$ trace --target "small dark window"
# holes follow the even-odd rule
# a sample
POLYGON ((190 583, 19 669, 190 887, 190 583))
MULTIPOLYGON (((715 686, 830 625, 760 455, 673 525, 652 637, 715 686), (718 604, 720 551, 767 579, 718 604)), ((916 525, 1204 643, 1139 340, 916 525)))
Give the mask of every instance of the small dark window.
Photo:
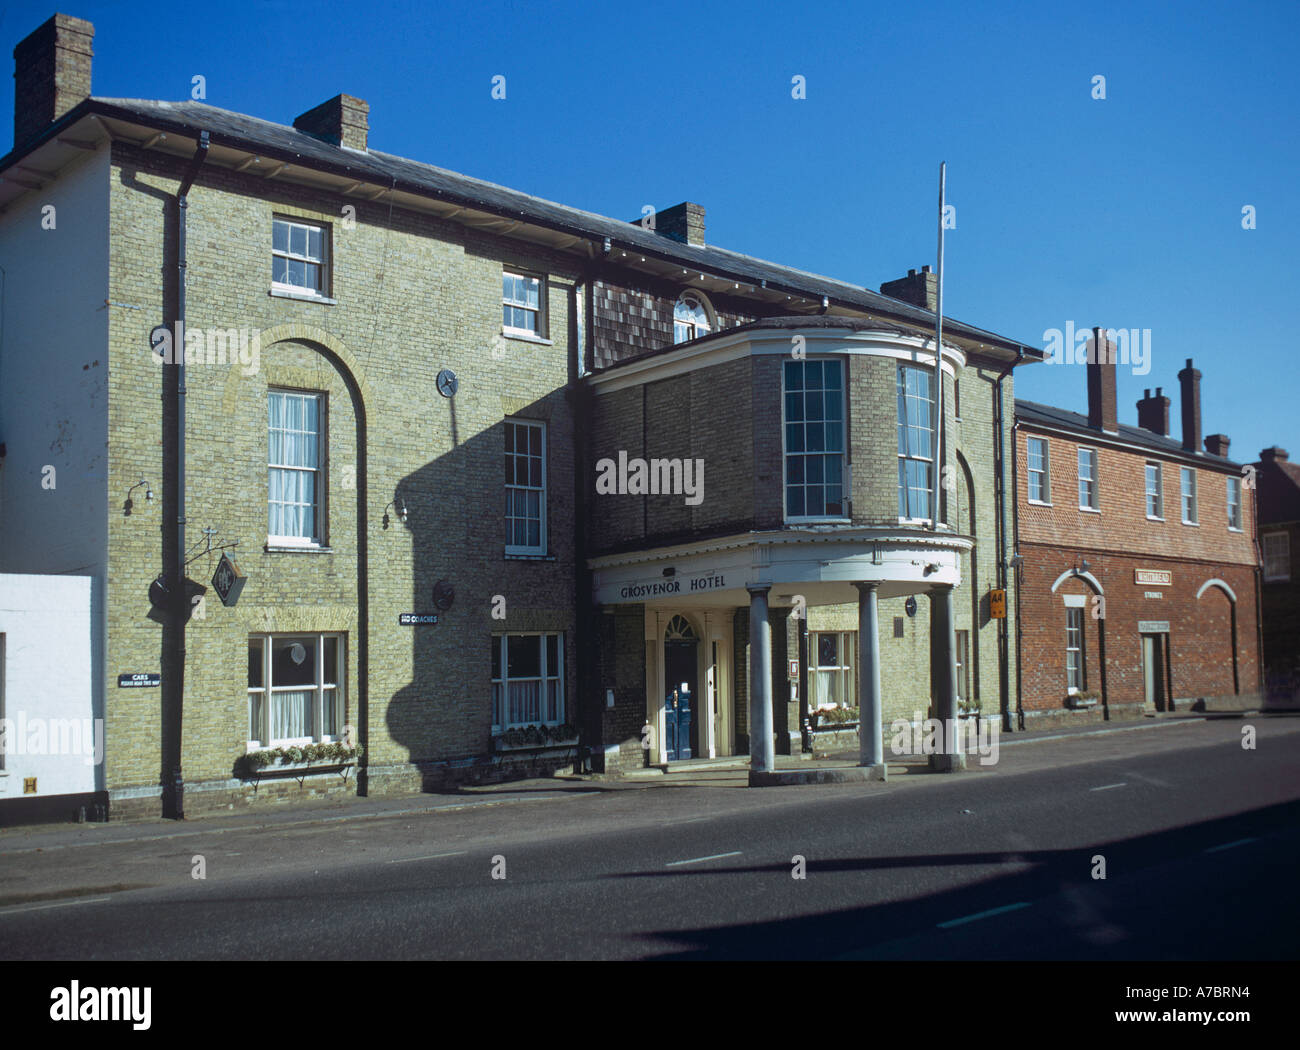
POLYGON ((893 636, 896 638, 900 638, 904 637, 904 617, 893 617, 893 636))

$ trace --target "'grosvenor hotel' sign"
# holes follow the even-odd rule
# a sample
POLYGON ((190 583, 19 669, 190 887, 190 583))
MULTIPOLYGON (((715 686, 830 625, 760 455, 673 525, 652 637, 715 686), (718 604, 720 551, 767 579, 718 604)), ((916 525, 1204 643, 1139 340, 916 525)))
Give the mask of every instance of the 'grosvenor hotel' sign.
POLYGON ((1151 586, 1172 586, 1172 575, 1170 571, 1162 570, 1134 569, 1134 580, 1135 584, 1151 586))
POLYGON ((687 577, 654 579, 643 582, 631 582, 623 586, 619 592, 620 598, 633 600, 645 598, 676 596, 726 589, 725 575, 718 573, 687 577))

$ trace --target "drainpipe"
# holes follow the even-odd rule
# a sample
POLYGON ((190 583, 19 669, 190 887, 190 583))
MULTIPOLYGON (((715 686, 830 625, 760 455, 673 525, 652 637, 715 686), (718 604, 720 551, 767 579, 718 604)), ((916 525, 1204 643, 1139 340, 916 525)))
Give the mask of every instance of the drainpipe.
MULTIPOLYGON (((1016 360, 1008 364, 997 378, 994 387, 997 448, 997 471, 995 476, 998 509, 997 530, 998 540, 997 577, 999 589, 1007 590, 1006 474, 1005 459, 1005 408, 1003 390, 1003 382, 1017 364, 1023 362, 1023 350, 1017 350, 1016 360)), ((1007 622, 1005 616, 999 625, 999 662, 1000 666, 999 699, 1004 731, 1013 731, 1009 690, 1009 643, 1007 622)), ((1013 483, 1016 476, 1016 428, 1013 424, 1011 438, 1013 463, 1012 468, 1013 483)), ((1017 653, 1019 651, 1020 594, 1016 587, 1017 653)), ((1017 707, 1019 728, 1023 728, 1023 714, 1020 710, 1020 696, 1019 675, 1017 675, 1017 707)))
POLYGON ((172 732, 164 743, 169 752, 167 766, 170 778, 164 789, 164 816, 183 820, 182 729, 185 658, 185 631, 190 611, 185 585, 186 521, 186 374, 184 348, 184 334, 186 315, 187 229, 188 194, 208 154, 209 132, 201 131, 195 152, 183 176, 177 195, 178 212, 176 337, 181 345, 173 349, 177 370, 176 434, 177 466, 177 548, 172 574, 172 612, 175 618, 176 662, 173 689, 174 704, 172 732))

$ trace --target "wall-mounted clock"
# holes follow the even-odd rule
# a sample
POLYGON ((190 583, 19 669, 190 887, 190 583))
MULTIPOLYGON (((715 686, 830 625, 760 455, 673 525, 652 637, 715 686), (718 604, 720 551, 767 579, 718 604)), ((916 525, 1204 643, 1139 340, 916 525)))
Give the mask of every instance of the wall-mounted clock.
POLYGON ((449 369, 444 368, 438 374, 436 380, 438 390, 442 396, 449 398, 455 395, 458 389, 458 380, 454 372, 449 369))

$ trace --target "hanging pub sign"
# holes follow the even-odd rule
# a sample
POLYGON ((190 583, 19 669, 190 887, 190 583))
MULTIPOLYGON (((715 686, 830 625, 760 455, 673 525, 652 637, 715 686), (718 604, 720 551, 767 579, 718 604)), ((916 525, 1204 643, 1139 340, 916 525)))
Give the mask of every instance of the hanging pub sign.
POLYGON ((212 586, 225 606, 234 607, 246 582, 245 576, 228 553, 224 551, 211 580, 212 586))

